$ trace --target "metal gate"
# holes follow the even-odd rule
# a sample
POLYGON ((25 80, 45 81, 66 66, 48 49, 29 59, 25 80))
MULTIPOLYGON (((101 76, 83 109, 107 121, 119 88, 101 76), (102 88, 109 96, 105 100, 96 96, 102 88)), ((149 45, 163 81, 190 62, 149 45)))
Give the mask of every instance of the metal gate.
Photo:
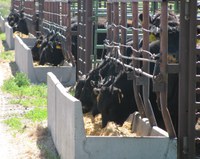
POLYGON ((199 63, 200 48, 197 42, 197 26, 200 25, 200 20, 198 16, 197 7, 197 0, 189 1, 185 0, 180 2, 181 4, 181 9, 180 20, 181 24, 180 45, 180 59, 179 92, 180 92, 179 97, 179 133, 178 137, 179 143, 179 159, 194 159, 198 153, 199 156, 200 147, 199 145, 200 135, 200 131, 195 128, 196 123, 199 119, 200 102, 199 97, 199 84, 200 80, 199 63))
POLYGON ((36 33, 37 30, 38 32, 38 26, 36 14, 36 9, 35 0, 25 0, 24 3, 23 8, 25 16, 28 29, 31 34, 35 35, 36 33))
POLYGON ((90 0, 79 0, 78 3, 78 33, 77 38, 78 38, 77 57, 77 75, 82 75, 87 73, 91 70, 92 66, 91 58, 90 56, 92 52, 93 44, 92 40, 93 34, 92 15, 93 9, 92 4, 94 3, 90 0))
POLYGON ((25 1, 22 0, 12 0, 11 3, 11 10, 17 12, 21 10, 23 6, 23 2, 25 1))

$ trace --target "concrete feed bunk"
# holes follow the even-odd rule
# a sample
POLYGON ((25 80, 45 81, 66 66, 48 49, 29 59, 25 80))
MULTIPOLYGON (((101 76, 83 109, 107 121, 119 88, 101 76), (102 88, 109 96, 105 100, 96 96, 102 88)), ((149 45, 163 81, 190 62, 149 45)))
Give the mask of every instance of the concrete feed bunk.
POLYGON ((13 32, 13 28, 7 23, 9 22, 5 22, 5 30, 6 38, 6 42, 10 50, 11 48, 11 50, 14 49, 14 41, 13 32))
POLYGON ((75 84, 76 76, 76 68, 71 66, 58 66, 60 67, 52 66, 34 66, 32 56, 31 49, 34 45, 36 40, 36 38, 21 38, 18 36, 16 36, 15 39, 15 60, 20 72, 24 72, 28 77, 32 83, 46 83, 47 81, 47 73, 49 72, 53 72, 57 77, 60 81, 61 83, 67 86, 73 85, 75 84))
POLYGON ((5 32, 5 20, 1 15, 0 17, 0 30, 3 32, 5 32))
POLYGON ((66 92, 66 90, 53 73, 49 72, 47 77, 48 91, 48 127, 52 135, 52 137, 58 152, 62 159, 123 159, 121 158, 127 159, 131 158, 144 159, 158 159, 162 158, 169 159, 177 159, 177 139, 169 139, 168 134, 164 131, 157 127, 151 128, 147 119, 141 119, 138 113, 134 113, 133 116, 134 120, 133 125, 134 132, 138 135, 137 137, 99 136, 86 136, 84 126, 82 109, 80 101, 75 98, 66 92))

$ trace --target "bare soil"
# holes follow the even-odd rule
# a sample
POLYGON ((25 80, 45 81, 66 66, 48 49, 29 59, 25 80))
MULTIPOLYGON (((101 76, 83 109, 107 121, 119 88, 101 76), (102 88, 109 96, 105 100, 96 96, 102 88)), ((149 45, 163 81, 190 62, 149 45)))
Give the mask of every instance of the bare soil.
MULTIPOLYGON (((26 113, 27 109, 20 105, 10 104, 8 100, 15 98, 11 95, 1 91, 1 88, 0 91, 0 145, 0 158, 3 159, 57 159, 59 158, 54 145, 50 134, 47 128, 47 121, 39 123, 33 123, 28 120, 24 128, 24 133, 18 132, 13 132, 8 126, 4 124, 4 120, 12 117, 17 114, 21 114, 26 113)), ((2 86, 4 80, 9 78, 13 76, 13 75, 17 70, 16 64, 13 62, 2 60, 0 58, 0 86, 2 86)), ((0 49, 2 45, 0 41, 0 49)))

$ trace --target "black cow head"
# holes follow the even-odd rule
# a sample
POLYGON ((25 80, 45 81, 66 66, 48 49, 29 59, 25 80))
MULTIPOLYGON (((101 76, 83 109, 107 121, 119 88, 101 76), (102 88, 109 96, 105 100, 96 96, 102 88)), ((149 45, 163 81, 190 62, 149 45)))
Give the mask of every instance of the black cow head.
POLYGON ((120 113, 123 108, 122 106, 121 108, 122 101, 124 96, 121 90, 121 89, 111 86, 109 87, 103 87, 100 89, 95 88, 94 91, 97 96, 97 108, 100 113, 101 113, 102 117, 102 127, 105 127, 109 121, 113 121, 118 124, 121 125, 123 124, 124 120, 124 119, 122 120, 120 113))
POLYGON ((86 112, 92 111, 90 110, 94 107, 93 106, 95 100, 94 97, 95 99, 93 92, 94 85, 98 83, 97 80, 98 82, 100 78, 99 74, 99 70, 95 70, 97 69, 93 70, 88 74, 84 85, 82 89, 81 95, 80 96, 80 100, 82 104, 83 109, 83 113, 88 113, 86 112))
POLYGON ((39 61, 40 57, 40 50, 43 40, 43 36, 42 36, 40 37, 39 37, 35 43, 35 44, 31 50, 32 52, 32 56, 34 61, 39 61))

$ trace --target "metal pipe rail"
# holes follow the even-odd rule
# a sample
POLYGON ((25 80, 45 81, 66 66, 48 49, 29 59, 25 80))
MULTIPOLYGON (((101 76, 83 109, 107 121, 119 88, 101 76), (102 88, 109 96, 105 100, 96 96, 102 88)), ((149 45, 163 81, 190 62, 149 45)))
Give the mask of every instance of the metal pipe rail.
MULTIPOLYGON (((119 41, 119 35, 120 31, 123 37, 125 33, 122 31, 126 30, 133 31, 134 34, 133 39, 137 41, 131 48, 134 54, 133 58, 133 64, 139 67, 141 67, 137 61, 143 61, 142 65, 143 71, 147 75, 142 85, 143 91, 143 100, 138 98, 140 93, 139 90, 135 91, 138 95, 136 100, 138 105, 138 109, 141 110, 143 109, 145 113, 144 116, 148 116, 151 126, 157 125, 156 119, 155 119, 151 104, 149 100, 149 77, 154 77, 153 75, 149 76, 150 67, 148 62, 152 62, 156 63, 156 59, 155 61, 151 59, 153 54, 149 52, 149 34, 152 30, 149 30, 149 6, 150 2, 143 2, 143 23, 141 28, 138 27, 138 25, 134 25, 129 28, 123 25, 118 22, 119 17, 118 10, 119 6, 119 2, 130 2, 135 10, 137 6, 137 13, 138 11, 138 2, 129 0, 108 0, 106 5, 110 5, 109 9, 111 9, 107 13, 111 14, 111 18, 108 22, 107 29, 109 30, 108 34, 113 36, 108 38, 109 42, 113 43, 113 47, 119 49, 117 51, 120 58, 125 57, 124 52, 118 51, 123 48, 128 46, 122 43, 120 45, 119 41), (138 36, 138 32, 143 32, 143 43, 142 50, 138 50, 138 42, 134 36, 138 36), (142 55, 142 53, 143 58, 137 57, 142 55), (113 11, 116 14, 112 14, 113 11)), ((167 16, 168 2, 159 0, 152 2, 157 2, 161 3, 161 11, 163 16, 161 16, 161 28, 162 32, 161 37, 161 50, 160 63, 161 61, 160 68, 161 74, 165 77, 167 77, 168 72, 167 71, 167 49, 168 45, 167 40, 167 20, 166 22, 167 16)), ((164 90, 158 90, 160 93, 161 105, 161 109, 164 122, 170 138, 174 138, 176 136, 172 122, 169 113, 167 106, 167 79, 168 78, 164 78, 163 83, 165 87, 164 90)), ((131 24, 138 24, 138 20, 136 23, 136 19, 132 19, 134 20, 131 24)), ((124 19, 126 15, 121 15, 120 19, 124 19)), ((138 14, 133 11, 133 17, 138 14)), ((123 10, 122 5, 120 9, 123 10)), ((133 85, 136 87, 136 84, 133 85)))

